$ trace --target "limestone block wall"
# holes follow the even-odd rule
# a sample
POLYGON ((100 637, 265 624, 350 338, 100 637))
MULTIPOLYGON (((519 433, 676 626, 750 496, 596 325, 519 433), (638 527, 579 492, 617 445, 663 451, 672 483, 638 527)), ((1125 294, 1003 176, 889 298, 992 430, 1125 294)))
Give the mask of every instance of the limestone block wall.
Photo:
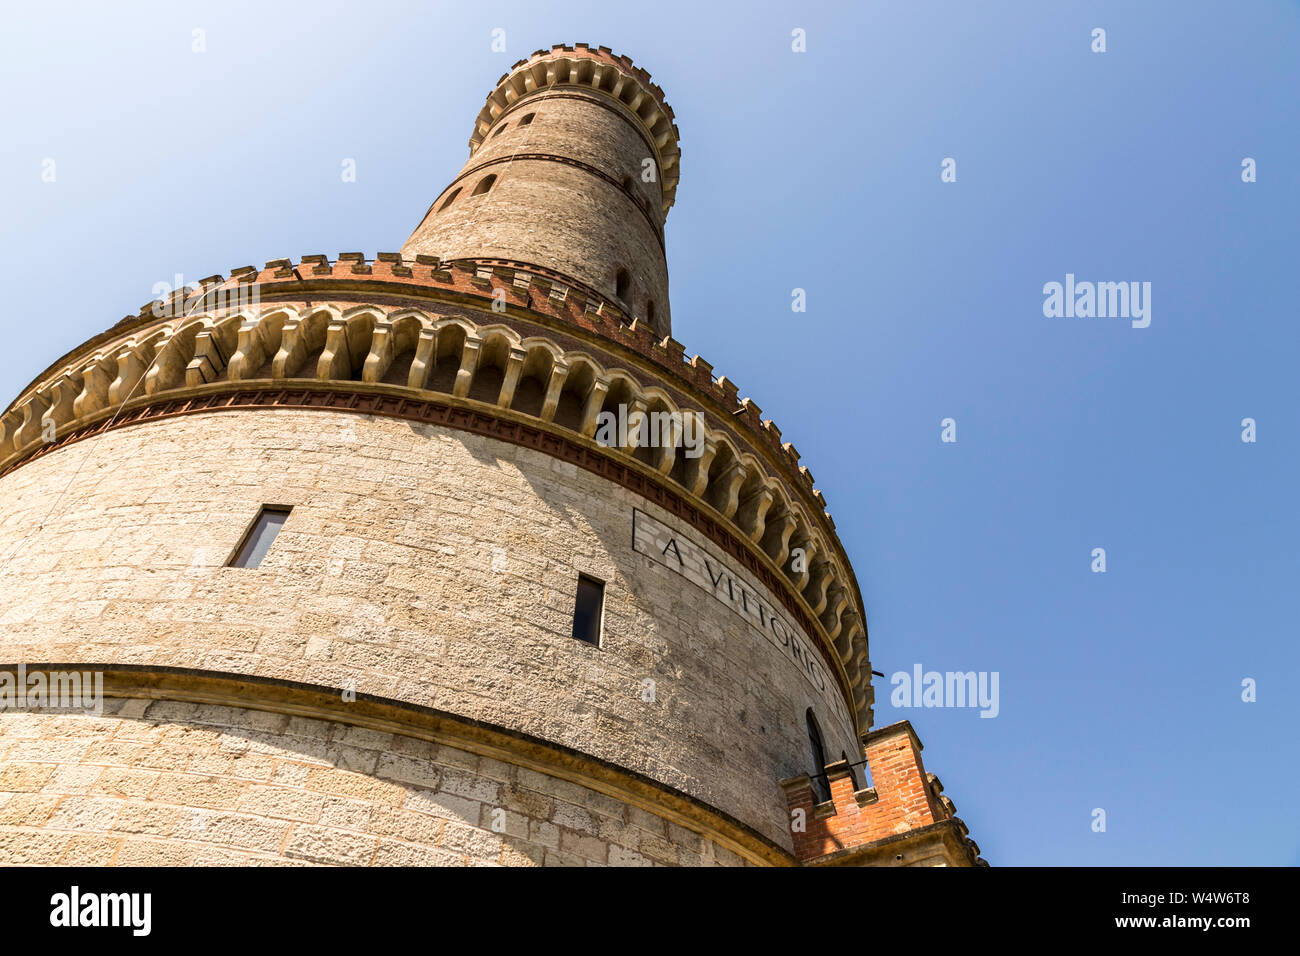
POLYGON ((660 181, 653 146, 630 113, 595 92, 562 91, 528 95, 497 120, 492 133, 437 199, 401 251, 409 259, 420 253, 447 259, 474 256, 532 263, 577 279, 619 303, 644 322, 651 322, 661 336, 671 331, 667 271, 662 234, 660 181), (621 268, 629 272, 629 289, 616 299, 616 275, 621 268), (642 162, 651 159, 654 182, 642 182, 642 162), (480 196, 473 193, 491 175, 495 183, 480 196), (519 123, 526 114, 534 117, 526 126, 519 123))
POLYGON ((102 717, 7 711, 0 715, 0 862, 19 864, 112 865, 578 865, 743 865, 746 860, 689 830, 590 789, 505 762, 427 741, 326 721, 247 709, 164 700, 109 699, 102 717))
MULTIPOLYGON (((0 552, 8 572, 0 583, 0 656, 7 660, 144 664, 246 674, 337 687, 439 709, 549 740, 635 771, 728 813, 781 847, 791 847, 786 806, 778 781, 811 769, 803 713, 816 712, 831 756, 858 748, 846 716, 742 616, 691 581, 631 547, 634 507, 690 536, 670 514, 620 486, 539 452, 440 426, 338 412, 263 408, 187 415, 111 430, 30 461, 0 479, 0 552), (261 568, 223 567, 262 504, 292 505, 294 509, 261 568), (578 572, 606 580, 604 639, 599 649, 572 639, 571 622, 578 572), (654 681, 654 702, 644 700, 647 679, 654 681)), ((738 579, 772 607, 777 601, 733 564, 738 579)))

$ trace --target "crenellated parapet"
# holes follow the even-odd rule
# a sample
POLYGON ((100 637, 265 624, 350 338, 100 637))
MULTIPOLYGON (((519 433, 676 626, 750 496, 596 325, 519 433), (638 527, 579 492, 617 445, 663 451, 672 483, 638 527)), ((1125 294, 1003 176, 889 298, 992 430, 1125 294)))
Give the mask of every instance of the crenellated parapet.
POLYGON ((594 91, 618 101, 639 120, 654 151, 662 186, 661 220, 673 205, 680 174, 679 136, 672 109, 666 102, 662 89, 652 81, 648 72, 637 66, 626 55, 616 55, 607 47, 591 48, 587 43, 557 45, 548 50, 540 50, 513 65, 510 72, 502 76, 477 117, 469 142, 471 153, 475 153, 491 134, 496 123, 519 99, 531 93, 565 87, 594 91))
POLYGON ((988 866, 951 800, 943 795, 943 787, 937 776, 926 771, 921 757, 922 746, 909 722, 902 721, 862 735, 864 762, 841 760, 827 765, 822 772, 826 786, 820 793, 830 798, 819 802, 818 791, 807 774, 780 781, 789 807, 794 853, 803 865, 827 866, 988 866), (868 786, 861 768, 871 778, 868 786))
MULTIPOLYGON (((431 417, 430 403, 442 409, 461 407, 511 422, 531 421, 536 429, 565 436, 588 458, 617 461, 636 481, 657 486, 703 515, 732 552, 744 551, 748 565, 787 600, 787 608, 818 640, 862 727, 870 727, 873 698, 864 612, 852 570, 810 474, 773 422, 698 356, 688 360, 672 338, 654 339, 644 327, 592 293, 514 266, 469 262, 405 262, 395 254, 345 254, 332 261, 323 256, 243 268, 147 306, 48 369, 0 417, 0 474, 78 437, 163 414, 237 406, 251 399, 273 403, 276 387, 310 385, 329 393, 402 398, 402 414, 431 417), (599 415, 621 407, 671 421, 697 415, 702 431, 688 450, 681 432, 656 447, 638 447, 634 431, 621 446, 596 442, 599 415)), ((386 414, 394 407, 328 399, 330 408, 386 414)))
POLYGON ((495 260, 461 260, 446 263, 425 255, 408 262, 396 253, 381 253, 372 260, 359 253, 343 253, 333 260, 323 255, 304 255, 296 264, 288 259, 271 260, 260 269, 248 265, 232 270, 230 279, 217 274, 200 281, 197 289, 178 290, 170 299, 147 302, 137 312, 57 360, 20 393, 8 410, 17 408, 31 392, 43 389, 59 374, 119 337, 159 325, 161 316, 198 316, 226 303, 238 304, 249 299, 269 303, 293 297, 374 298, 387 294, 459 302, 481 309, 499 301, 506 305, 501 317, 524 314, 570 333, 574 328, 597 335, 597 347, 608 350, 611 343, 652 365, 652 374, 668 373, 673 384, 685 386, 697 397, 714 406, 717 414, 744 434, 745 439, 770 453, 787 482, 834 528, 823 495, 794 447, 751 397, 740 398, 739 387, 724 376, 715 376, 713 366, 698 355, 687 357, 683 345, 670 337, 656 338, 652 330, 600 294, 539 267, 495 260))

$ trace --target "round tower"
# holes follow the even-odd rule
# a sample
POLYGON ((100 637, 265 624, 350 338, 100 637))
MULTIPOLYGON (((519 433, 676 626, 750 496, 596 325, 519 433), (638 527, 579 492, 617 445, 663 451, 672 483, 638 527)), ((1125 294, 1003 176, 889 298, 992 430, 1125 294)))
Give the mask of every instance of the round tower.
POLYGON ((627 58, 579 45, 535 54, 502 77, 476 119, 466 165, 437 197, 401 252, 407 257, 423 254, 448 259, 494 260, 508 266, 554 272, 587 291, 609 300, 660 336, 671 333, 663 223, 675 198, 680 155, 676 125, 660 88, 627 58))
MULTIPOLYGON (((873 703, 860 589, 811 474, 759 407, 671 337, 662 226, 677 184, 678 138, 661 91, 629 59, 580 45, 536 53, 501 79, 475 123, 470 158, 399 253, 312 255, 242 267, 148 305, 51 364, 0 415, 0 690, 12 693, 0 715, 0 856, 9 861, 179 865, 290 859, 315 863, 792 864, 812 853, 790 825, 802 780, 818 803, 847 778, 864 806, 877 798, 860 777, 873 703)), ((889 822, 894 831, 942 814, 938 793, 924 783, 889 822)))

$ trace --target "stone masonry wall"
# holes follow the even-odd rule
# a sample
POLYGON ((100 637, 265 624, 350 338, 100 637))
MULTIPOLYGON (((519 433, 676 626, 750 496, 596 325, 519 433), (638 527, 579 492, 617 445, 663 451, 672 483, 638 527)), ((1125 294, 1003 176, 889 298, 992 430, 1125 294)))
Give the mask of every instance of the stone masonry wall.
POLYGON ((648 301, 653 299, 659 336, 671 332, 666 259, 658 228, 658 188, 641 182, 642 161, 654 155, 620 107, 599 105, 592 94, 566 92, 524 99, 499 122, 509 124, 498 142, 492 137, 473 155, 459 175, 474 169, 447 189, 463 188, 449 208, 442 208, 450 191, 441 196, 402 248, 403 255, 427 254, 444 258, 489 257, 531 263, 568 275, 613 298, 617 270, 627 269, 631 285, 621 303, 644 322, 648 321, 648 301), (489 192, 475 197, 471 192, 484 176, 498 176, 489 192), (551 158, 534 158, 539 154, 551 154, 597 168, 609 180, 582 167, 551 158), (537 115, 530 124, 519 129, 518 120, 531 111, 537 115), (641 210, 648 202, 653 210, 648 220, 641 210), (630 192, 623 189, 624 177, 631 177, 630 192))
POLYGON ((581 786, 452 747, 341 724, 261 711, 169 701, 108 699, 103 717, 6 710, 0 717, 0 863, 87 865, 642 865, 741 865, 746 861, 689 830, 581 786))
POLYGON ((660 172, 656 168, 653 181, 646 182, 642 175, 642 160, 655 158, 654 150, 644 131, 624 117, 619 107, 594 92, 560 87, 518 101, 495 122, 493 130, 473 154, 470 166, 477 166, 488 161, 533 152, 564 155, 594 167, 620 183, 629 175, 632 179, 632 193, 654 211, 653 220, 659 220, 663 197, 660 185, 660 172), (520 120, 531 113, 534 119, 522 126, 520 120), (603 113, 594 112, 589 105, 594 103, 603 113))
MULTIPOLYGON (((811 706, 821 722, 829 755, 855 754, 853 733, 782 653, 741 616, 682 576, 632 549, 633 507, 669 525, 677 519, 621 487, 535 451, 448 429, 345 413, 246 408, 153 421, 103 433, 25 464, 0 480, 0 556, 7 560, 0 584, 0 655, 4 660, 149 664, 248 674, 336 687, 440 709, 550 740, 628 768, 719 808, 785 848, 791 848, 786 803, 777 781, 811 770, 803 714, 811 706), (294 511, 259 569, 223 567, 262 504, 288 504, 294 511), (593 647, 570 637, 578 572, 607 581, 603 646, 593 647)), ((733 566, 753 594, 774 605, 774 598, 733 566)))

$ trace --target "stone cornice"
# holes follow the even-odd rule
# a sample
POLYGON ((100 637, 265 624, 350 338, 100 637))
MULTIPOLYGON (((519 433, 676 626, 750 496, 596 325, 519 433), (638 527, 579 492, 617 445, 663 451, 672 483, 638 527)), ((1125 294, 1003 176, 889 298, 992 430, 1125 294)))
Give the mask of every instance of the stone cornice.
MULTIPOLYGON (((480 310, 491 307, 498 288, 505 293, 506 314, 587 339, 592 347, 634 362, 651 375, 670 374, 675 385, 688 389, 692 397, 713 408, 753 446, 805 498, 812 511, 825 513, 826 502, 792 443, 781 441, 781 431, 751 398, 739 398, 739 387, 725 377, 713 377, 713 366, 697 355, 686 359, 684 346, 669 337, 658 341, 648 327, 629 319, 617 306, 581 284, 529 263, 504 264, 503 260, 460 260, 445 263, 422 256, 409 263, 396 253, 381 253, 373 260, 346 252, 331 262, 326 256, 304 256, 297 265, 286 259, 272 260, 259 270, 251 266, 233 270, 229 279, 216 275, 202 281, 200 292, 145 303, 139 310, 56 360, 20 392, 3 414, 11 413, 32 391, 50 383, 62 371, 73 370, 108 342, 165 322, 168 315, 201 317, 221 295, 247 295, 264 303, 336 299, 397 304, 402 298, 421 308, 425 303, 455 303, 480 310)), ((834 523, 826 513, 827 529, 833 532, 834 523)))

